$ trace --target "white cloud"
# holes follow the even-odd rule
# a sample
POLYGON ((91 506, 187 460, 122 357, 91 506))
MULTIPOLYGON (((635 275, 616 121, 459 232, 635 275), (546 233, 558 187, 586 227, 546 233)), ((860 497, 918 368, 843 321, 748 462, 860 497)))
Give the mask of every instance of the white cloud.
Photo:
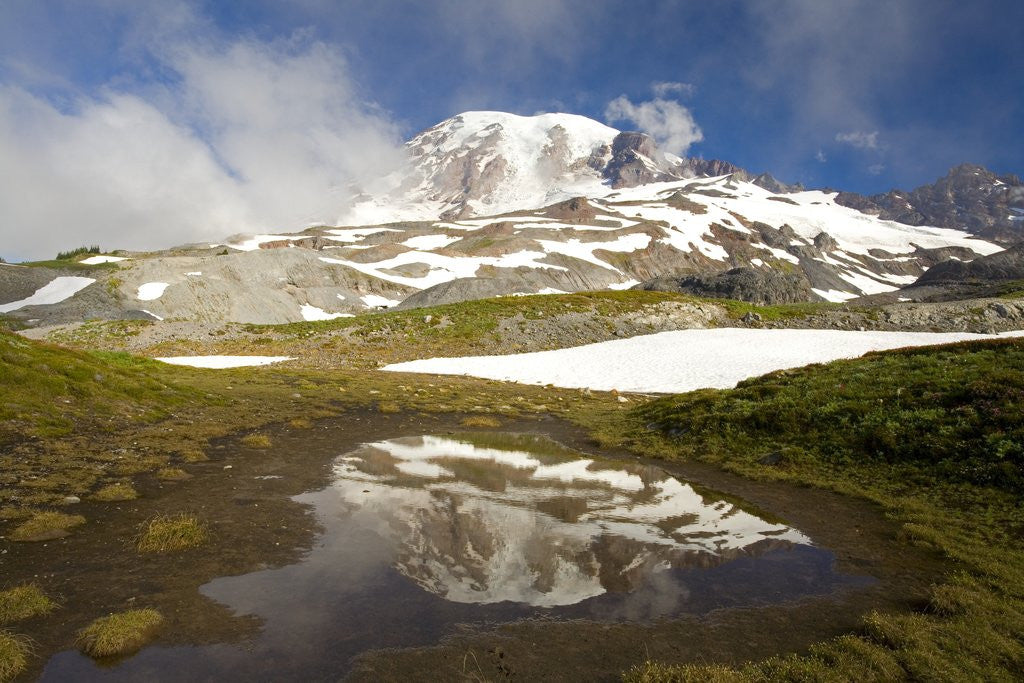
POLYGON ((695 121, 689 109, 674 101, 657 98, 651 101, 634 104, 626 96, 620 96, 608 104, 605 110, 605 118, 610 122, 625 120, 633 121, 641 131, 652 136, 663 150, 669 152, 684 156, 691 145, 704 139, 703 133, 695 121))
POLYGON ((816 154, 815 153, 815 158, 818 162, 823 163, 827 162, 827 156, 823 150, 819 148, 816 154))
POLYGON ((669 95, 674 94, 685 96, 692 95, 695 89, 694 85, 687 83, 662 81, 652 83, 651 87, 655 97, 664 98, 669 95))
POLYGON ((401 160, 399 132, 387 115, 362 100, 339 52, 301 37, 270 43, 246 39, 215 48, 216 41, 156 41, 153 57, 173 76, 174 85, 134 92, 112 88, 90 97, 81 97, 66 111, 18 86, 0 86, 0 173, 6 180, 0 187, 0 224, 5 225, 4 255, 20 258, 40 258, 82 243, 99 243, 105 248, 147 249, 224 236, 234 232, 305 227, 309 222, 333 222, 345 207, 357 184, 401 160))
POLYGON ((880 163, 876 163, 878 164, 873 164, 868 167, 868 173, 872 175, 880 175, 885 169, 885 165, 880 163))
POLYGON ((835 136, 835 141, 846 144, 858 149, 875 150, 879 150, 880 146, 878 140, 879 132, 876 130, 871 132, 861 131, 855 131, 847 133, 837 133, 835 136))

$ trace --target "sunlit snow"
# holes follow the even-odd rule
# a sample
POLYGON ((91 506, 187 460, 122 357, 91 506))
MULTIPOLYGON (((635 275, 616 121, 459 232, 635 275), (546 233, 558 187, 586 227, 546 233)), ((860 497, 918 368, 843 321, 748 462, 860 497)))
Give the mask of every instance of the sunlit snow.
POLYGON ((89 285, 96 281, 92 278, 73 276, 61 276, 56 278, 37 290, 27 298, 12 302, 0 304, 0 314, 32 305, 45 305, 58 303, 69 298, 89 285))
MULTIPOLYGON (((388 365, 383 371, 463 375, 541 385, 551 384, 562 387, 641 392, 675 393, 704 388, 729 388, 742 380, 776 370, 859 356, 870 351, 996 338, 996 336, 966 333, 935 333, 778 329, 721 328, 672 331, 557 350, 512 355, 425 359, 388 365)), ((1024 336, 1023 330, 997 336, 1024 336)))
POLYGON ((137 292, 137 299, 144 301, 159 299, 164 293, 169 284, 164 282, 148 282, 139 286, 137 292))
POLYGON ((218 356, 195 356, 159 357, 154 359, 165 363, 211 369, 224 369, 251 366, 259 366, 291 360, 291 357, 281 356, 218 356))

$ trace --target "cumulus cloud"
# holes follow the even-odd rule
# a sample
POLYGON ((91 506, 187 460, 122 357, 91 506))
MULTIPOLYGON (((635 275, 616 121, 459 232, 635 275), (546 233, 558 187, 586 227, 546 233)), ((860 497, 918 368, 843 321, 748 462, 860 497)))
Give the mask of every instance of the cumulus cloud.
POLYGON ((609 103, 605 110, 605 118, 610 122, 626 120, 635 123, 639 130, 652 136, 663 150, 684 156, 691 145, 703 140, 703 133, 695 121, 690 110, 676 102, 660 98, 635 104, 625 96, 620 96, 609 103))
POLYGON ((653 92, 656 97, 663 98, 673 94, 686 96, 692 95, 695 89, 694 85, 687 83, 677 82, 662 81, 652 83, 651 87, 653 92))
POLYGON ((876 130, 871 132, 861 131, 856 131, 845 133, 837 133, 834 141, 849 145, 857 149, 870 150, 880 150, 880 145, 878 139, 880 133, 876 130))
POLYGON ((148 249, 223 237, 234 232, 297 229, 316 222, 334 223, 361 182, 401 162, 400 131, 385 113, 364 101, 350 75, 344 58, 335 50, 301 35, 282 41, 155 41, 151 57, 167 73, 169 85, 139 89, 108 87, 100 93, 76 97, 70 106, 58 105, 15 84, 0 88, 0 175, 7 179, 0 187, 0 223, 8 230, 2 247, 7 257, 39 258, 81 243, 99 243, 106 248, 148 249))

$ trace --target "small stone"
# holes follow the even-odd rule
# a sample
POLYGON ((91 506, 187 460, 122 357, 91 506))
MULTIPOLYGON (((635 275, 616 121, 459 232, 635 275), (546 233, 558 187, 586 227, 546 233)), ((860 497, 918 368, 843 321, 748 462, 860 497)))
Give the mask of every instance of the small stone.
POLYGON ((71 495, 64 497, 62 502, 66 505, 72 504, 76 504, 81 502, 81 500, 78 496, 71 495))
POLYGON ((741 317, 741 321, 747 324, 755 322, 759 322, 763 319, 757 312, 749 311, 741 317))
POLYGON ((780 451, 774 451, 765 455, 758 459, 758 464, 773 466, 779 464, 782 460, 782 455, 780 451))
POLYGON ((617 397, 617 401, 620 403, 628 403, 629 399, 621 395, 617 397))
POLYGON ((433 315, 427 314, 429 315, 424 316, 423 321, 425 324, 429 324, 433 319, 433 315))
POLYGON ((233 468, 233 466, 231 465, 224 465, 223 468, 224 470, 228 470, 233 468))

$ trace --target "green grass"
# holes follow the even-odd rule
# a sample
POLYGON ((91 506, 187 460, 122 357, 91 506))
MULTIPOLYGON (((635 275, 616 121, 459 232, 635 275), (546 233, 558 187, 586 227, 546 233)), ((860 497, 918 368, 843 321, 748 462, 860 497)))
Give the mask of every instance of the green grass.
POLYGON ((14 634, 5 630, 0 630, 0 682, 10 681, 25 670, 31 650, 31 641, 24 636, 14 634))
POLYGON ((46 595, 42 591, 37 585, 30 583, 0 591, 0 625, 4 625, 39 615, 46 614, 57 608, 58 604, 46 595))
POLYGON ((123 656, 135 652, 152 639, 163 622, 163 618, 159 612, 153 609, 138 609, 113 614, 96 619, 78 633, 76 640, 76 646, 87 655, 98 658, 103 657, 123 656))
POLYGON ((1008 340, 870 354, 863 358, 775 373, 742 383, 734 390, 696 392, 652 401, 617 419, 606 417, 594 427, 605 443, 628 443, 637 453, 664 458, 708 461, 745 476, 789 481, 830 489, 875 501, 901 526, 900 542, 927 547, 945 556, 955 569, 933 589, 929 605, 914 613, 870 612, 859 632, 817 644, 808 651, 735 666, 707 662, 687 664, 645 663, 626 672, 624 680, 649 683, 670 681, 965 680, 1020 680, 1024 673, 1024 554, 1018 541, 1024 532, 1024 510, 1021 505, 1024 390, 1024 341, 1008 340), (767 452, 781 456, 761 462, 767 452))
POLYGON ((85 517, 78 515, 72 515, 51 511, 45 511, 34 514, 27 520, 14 528, 10 535, 11 540, 18 541, 38 541, 49 540, 63 536, 71 529, 85 523, 85 517))
POLYGON ((166 416, 170 409, 196 396, 188 387, 170 385, 163 379, 169 376, 162 364, 122 353, 77 351, 29 341, 0 329, 0 392, 5 398, 0 404, 0 447, 31 437, 37 438, 70 434, 85 421, 125 417, 154 420, 166 416))
POLYGON ((208 540, 209 534, 206 524, 193 515, 183 514, 176 515, 163 515, 152 518, 144 524, 136 545, 138 552, 170 552, 188 549, 202 545, 208 540))
POLYGON ((714 456, 779 451, 786 463, 807 459, 841 467, 870 463, 887 466, 909 483, 928 483, 936 479, 946 483, 993 486, 1018 494, 1024 490, 1024 343, 1012 340, 869 355, 865 358, 779 372, 744 382, 732 391, 699 391, 651 403, 640 410, 639 416, 662 431, 679 436, 680 453, 690 458, 698 451, 714 456))

